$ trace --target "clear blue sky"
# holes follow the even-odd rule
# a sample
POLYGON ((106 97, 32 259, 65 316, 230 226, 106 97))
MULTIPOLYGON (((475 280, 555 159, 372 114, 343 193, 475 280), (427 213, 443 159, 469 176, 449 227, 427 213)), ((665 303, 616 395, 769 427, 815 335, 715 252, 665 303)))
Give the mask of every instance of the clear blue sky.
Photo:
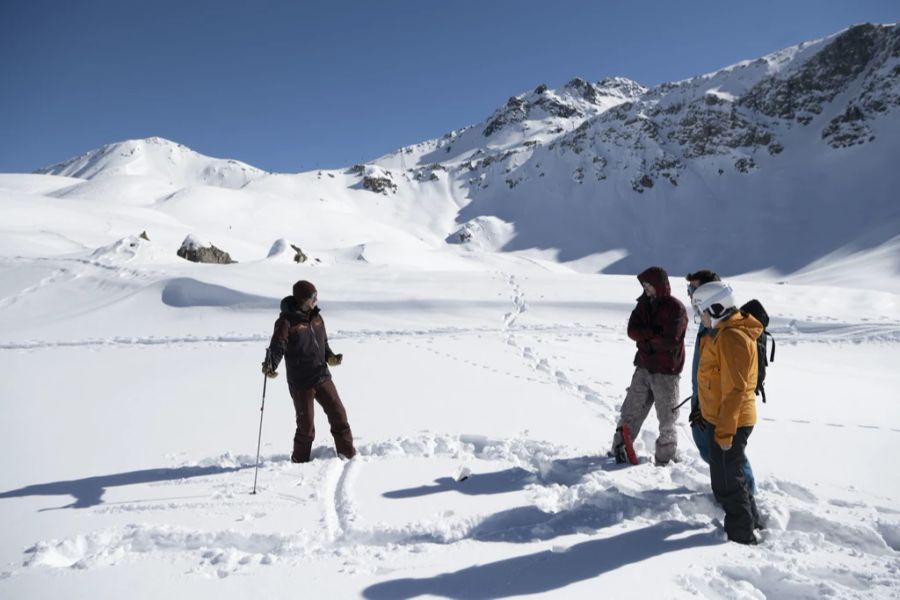
POLYGON ((153 136, 169 138, 210 156, 239 159, 267 170, 292 172, 349 165, 484 119, 509 97, 544 83, 556 88, 577 75, 593 81, 619 74, 650 85, 703 73, 867 21, 885 23, 900 20, 899 0, 757 0, 746 2, 694 0, 608 1, 565 0, 357 1, 282 0, 1 0, 0 19, 0 172, 28 172, 111 142, 153 136))

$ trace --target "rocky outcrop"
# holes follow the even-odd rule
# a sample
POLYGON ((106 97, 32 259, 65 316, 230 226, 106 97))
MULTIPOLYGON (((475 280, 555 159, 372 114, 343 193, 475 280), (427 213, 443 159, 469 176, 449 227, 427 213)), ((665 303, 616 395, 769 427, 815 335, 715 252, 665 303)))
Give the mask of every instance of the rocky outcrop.
POLYGON ((364 168, 362 184, 364 188, 370 191, 386 195, 397 192, 397 186, 393 179, 391 171, 375 166, 369 165, 364 168))
POLYGON ((231 264, 237 262, 232 260, 229 254, 210 243, 208 244, 189 234, 185 239, 177 252, 178 256, 192 262, 220 264, 231 264))
POLYGON ((865 24, 853 27, 835 37, 829 44, 795 71, 784 77, 773 75, 760 82, 742 98, 741 104, 763 115, 780 119, 795 120, 805 126, 821 113, 825 104, 832 101, 840 93, 868 67, 884 37, 884 28, 877 25, 865 24))
POLYGON ((518 97, 510 97, 505 107, 496 112, 483 131, 484 137, 489 137, 510 123, 514 123, 524 121, 528 115, 528 105, 526 101, 518 97))
POLYGON ((866 116, 859 107, 851 104, 843 114, 832 119, 822 133, 822 137, 832 148, 842 148, 859 144, 874 140, 871 130, 866 123, 866 116))
MULTIPOLYGON (((611 105, 635 98, 647 90, 643 86, 625 78, 610 78, 597 83, 592 83, 580 78, 574 78, 558 91, 550 90, 545 84, 538 85, 532 93, 509 98, 505 106, 495 112, 490 119, 482 132, 485 137, 489 137, 512 124, 522 123, 527 120, 538 120, 547 118, 566 119, 581 119, 600 112, 611 105)), ((561 128, 555 132, 562 132, 561 128)))

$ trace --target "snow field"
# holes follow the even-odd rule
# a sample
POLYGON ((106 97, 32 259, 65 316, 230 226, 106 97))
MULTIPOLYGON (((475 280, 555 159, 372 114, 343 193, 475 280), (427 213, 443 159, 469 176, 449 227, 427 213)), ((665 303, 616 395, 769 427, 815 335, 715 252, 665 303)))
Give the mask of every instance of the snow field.
MULTIPOLYGON (((487 598, 541 592, 591 597, 600 585, 642 594, 663 590, 669 597, 814 597, 880 598, 897 587, 900 481, 882 466, 900 438, 900 417, 888 391, 896 385, 896 321, 819 320, 814 304, 795 316, 774 300, 779 347, 769 375, 770 404, 764 405, 748 450, 760 483, 759 503, 769 522, 760 548, 725 546, 705 467, 694 451, 684 418, 679 431, 680 463, 657 469, 650 458, 657 425, 649 418, 636 443, 643 464, 625 469, 604 456, 630 374, 633 349, 623 330, 637 286, 630 278, 553 275, 526 269, 448 274, 456 288, 426 275, 396 274, 382 295, 350 292, 370 285, 355 270, 326 272, 318 279, 333 347, 346 361, 333 371, 357 438, 359 457, 349 462, 335 457, 321 412, 313 463, 293 466, 288 459, 294 417, 282 377, 268 383, 258 495, 251 496, 261 378, 257 368, 275 312, 267 306, 232 301, 248 284, 194 267, 180 304, 162 304, 164 285, 125 272, 125 299, 98 294, 123 274, 78 262, 71 311, 54 329, 40 330, 27 323, 19 342, 4 342, 0 371, 7 397, 1 456, 20 458, 5 466, 0 494, 4 509, 3 587, 17 598, 69 589, 95 592, 99 582, 147 573, 168 574, 146 594, 191 588, 231 598, 260 578, 276 597, 289 595, 289 579, 305 577, 311 590, 384 599, 422 594, 487 598), (129 312, 139 322, 117 321, 136 336, 77 340, 82 323, 129 312), (162 314, 169 335, 150 336, 162 314), (223 579, 243 582, 227 589, 215 583, 223 579), (647 560, 655 577, 639 576, 647 560)), ((25 261, 11 268, 18 281, 32 282, 30 310, 47 310, 46 266, 25 261)), ((785 287, 747 283, 760 297, 776 297, 785 287)), ((6 309, 21 308, 23 295, 5 297, 6 309)))

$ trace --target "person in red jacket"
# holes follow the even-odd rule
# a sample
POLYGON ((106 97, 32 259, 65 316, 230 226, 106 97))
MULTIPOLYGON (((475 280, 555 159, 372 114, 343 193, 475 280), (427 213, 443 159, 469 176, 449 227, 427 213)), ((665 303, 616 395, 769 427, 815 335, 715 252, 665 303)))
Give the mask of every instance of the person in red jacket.
POLYGON ((278 366, 283 356, 286 365, 289 391, 294 403, 297 426, 293 442, 292 463, 309 462, 315 433, 313 409, 315 400, 321 405, 327 416, 337 452, 341 456, 352 458, 356 453, 346 412, 332 379, 329 367, 341 364, 343 355, 333 353, 329 345, 324 322, 317 306, 317 291, 314 285, 307 281, 297 281, 293 287, 292 295, 284 298, 281 303, 281 313, 274 326, 274 332, 261 370, 269 377, 276 377, 278 366))
POLYGON ((672 296, 667 273, 660 267, 650 267, 637 277, 645 291, 638 299, 628 323, 628 336, 637 343, 637 351, 634 361, 636 368, 622 407, 617 429, 613 439, 613 454, 618 462, 624 462, 625 456, 622 426, 626 424, 635 439, 651 409, 655 406, 659 424, 659 435, 656 441, 655 458, 657 464, 666 464, 674 458, 677 450, 676 413, 673 409, 678 401, 680 376, 685 360, 684 339, 688 321, 686 311, 682 303, 672 296))

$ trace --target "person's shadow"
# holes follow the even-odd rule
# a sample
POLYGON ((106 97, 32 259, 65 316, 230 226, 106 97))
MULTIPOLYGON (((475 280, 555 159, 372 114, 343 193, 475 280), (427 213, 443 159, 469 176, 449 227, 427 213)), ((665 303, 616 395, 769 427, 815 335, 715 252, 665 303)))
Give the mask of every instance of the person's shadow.
POLYGON ((466 495, 478 495, 499 494, 521 490, 531 483, 570 485, 578 482, 589 472, 602 468, 604 461, 600 457, 585 456, 576 458, 555 460, 547 464, 542 472, 534 473, 520 467, 516 467, 491 473, 471 474, 461 481, 448 477, 436 478, 433 484, 385 492, 384 497, 394 499, 413 498, 433 494, 453 491, 466 495))
POLYGON ((669 552, 724 543, 716 531, 700 531, 701 526, 675 521, 664 521, 639 530, 628 532, 608 538, 587 541, 571 546, 566 552, 552 552, 548 550, 420 579, 406 578, 377 583, 363 590, 363 597, 371 600, 406 599, 424 595, 466 599, 489 599, 553 591, 574 583, 596 577, 626 565, 638 562, 669 552), (693 530, 698 532, 685 536, 681 535, 693 530))
POLYGON ((448 477, 436 478, 432 484, 411 488, 383 492, 384 497, 393 499, 412 498, 433 494, 454 491, 467 495, 500 494, 524 489, 529 483, 534 483, 539 480, 534 473, 517 467, 498 472, 481 474, 472 474, 461 481, 448 477))
POLYGON ((177 480, 233 472, 246 467, 224 467, 214 466, 202 467, 197 466, 176 468, 150 469, 70 480, 31 485, 21 488, 0 493, 0 499, 38 495, 45 496, 68 495, 75 499, 73 503, 57 508, 89 508, 103 503, 103 496, 107 488, 111 487, 177 480))

